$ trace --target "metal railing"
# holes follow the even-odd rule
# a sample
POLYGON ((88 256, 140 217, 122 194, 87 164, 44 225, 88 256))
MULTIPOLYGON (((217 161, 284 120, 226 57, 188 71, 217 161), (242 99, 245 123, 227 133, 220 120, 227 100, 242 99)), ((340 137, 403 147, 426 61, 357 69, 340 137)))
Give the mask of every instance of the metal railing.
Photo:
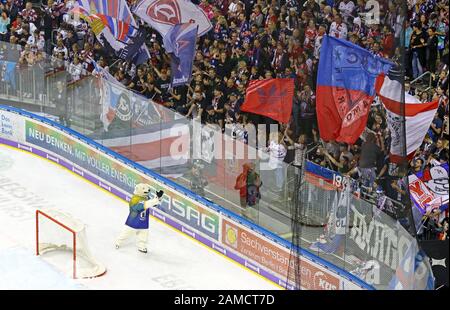
POLYGON ((432 89, 432 80, 433 82, 432 76, 432 72, 428 71, 422 74, 415 79, 410 82, 410 86, 416 88, 420 89, 420 91, 428 92, 428 91, 432 89), (423 81, 425 77, 426 77, 429 76, 428 81, 428 85, 423 84, 423 81), (424 87, 426 88, 421 88, 424 87))

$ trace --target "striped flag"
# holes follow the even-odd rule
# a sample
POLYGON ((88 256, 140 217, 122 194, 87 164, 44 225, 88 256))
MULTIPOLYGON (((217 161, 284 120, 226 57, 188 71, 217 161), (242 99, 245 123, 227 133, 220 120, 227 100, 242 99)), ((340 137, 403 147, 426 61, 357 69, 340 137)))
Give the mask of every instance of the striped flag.
POLYGON ((410 160, 414 155, 416 150, 420 147, 438 108, 438 101, 428 102, 422 103, 415 97, 405 93, 403 100, 402 95, 403 88, 401 81, 397 80, 394 75, 387 76, 383 74, 378 77, 376 83, 376 91, 386 110, 388 124, 391 134, 391 142, 390 157, 392 162, 399 163, 403 161, 406 157, 410 160), (406 155, 405 152, 405 142, 406 144, 406 155), (405 122, 405 127, 402 123, 405 122))
POLYGON ((165 177, 176 178, 180 177, 188 171, 189 167, 189 147, 184 148, 180 148, 176 141, 183 139, 190 142, 189 128, 185 125, 183 121, 173 121, 160 124, 155 124, 139 128, 131 128, 115 129, 103 134, 98 137, 100 143, 104 146, 147 168, 151 169, 165 177))
POLYGON ((107 25, 114 37, 123 42, 126 43, 129 37, 133 35, 134 29, 138 27, 125 0, 77 0, 81 10, 85 11, 87 16, 91 15, 102 20, 103 24, 107 25))
POLYGON ((118 55, 124 55, 128 58, 121 57, 127 59, 135 58, 135 62, 138 64, 145 62, 150 56, 148 49, 141 39, 142 35, 134 18, 125 0, 77 0, 77 4, 72 11, 90 24, 99 41, 104 45, 107 43, 115 50, 118 55), (129 48, 137 43, 141 46, 138 52, 131 55, 123 54, 123 50, 131 49, 129 48))

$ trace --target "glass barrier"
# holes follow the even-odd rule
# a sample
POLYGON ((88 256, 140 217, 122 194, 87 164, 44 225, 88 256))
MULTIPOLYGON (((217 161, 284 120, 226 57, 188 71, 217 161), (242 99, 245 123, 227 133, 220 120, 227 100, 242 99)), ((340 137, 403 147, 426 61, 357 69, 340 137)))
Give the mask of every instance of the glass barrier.
MULTIPOLYGON (((18 59, 1 59, 8 69, 0 82, 0 96, 2 103, 31 111, 60 123, 90 138, 124 156, 148 168, 205 198, 265 228, 279 236, 350 272, 378 288, 388 288, 389 283, 406 251, 404 247, 415 242, 398 221, 377 207, 376 198, 371 202, 355 196, 353 191, 340 188, 310 177, 305 170, 275 159, 267 149, 266 140, 278 142, 264 130, 245 128, 249 138, 242 139, 243 128, 227 127, 224 132, 219 128, 204 124, 198 119, 191 119, 137 94, 108 78, 78 73, 65 64, 45 58, 33 65, 22 65, 18 59)), ((3 43, 1 48, 18 53, 19 47, 3 43)), ((297 262, 292 264, 296 269, 301 263, 297 257, 297 262)))

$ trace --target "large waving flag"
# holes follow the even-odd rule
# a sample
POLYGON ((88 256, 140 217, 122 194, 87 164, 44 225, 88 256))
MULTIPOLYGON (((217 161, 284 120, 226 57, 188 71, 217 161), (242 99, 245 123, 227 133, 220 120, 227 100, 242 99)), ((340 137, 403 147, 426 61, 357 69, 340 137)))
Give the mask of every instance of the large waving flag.
POLYGON ((132 60, 137 64, 145 62, 150 56, 149 52, 144 43, 145 33, 139 29, 125 0, 77 0, 77 4, 72 11, 88 22, 99 40, 103 45, 111 47, 120 58, 128 60, 132 60))
POLYGON ((416 150, 420 147, 438 108, 438 101, 421 103, 417 98, 404 92, 404 98, 402 98, 403 87, 401 81, 397 80, 393 74, 387 76, 383 74, 379 76, 376 82, 376 90, 386 110, 388 125, 391 132, 391 142, 390 157, 392 162, 399 163, 407 158, 412 159, 416 150), (406 137, 406 155, 405 152, 405 135, 406 137))
POLYGON ((205 13, 200 7, 194 4, 189 0, 142 0, 134 7, 133 12, 144 21, 149 24, 160 33, 163 38, 175 25, 187 23, 195 23, 198 27, 198 36, 201 36, 208 32, 212 27, 212 25, 205 13))
POLYGON ((350 42, 328 36, 324 36, 321 49, 318 73, 316 105, 317 116, 321 138, 327 141, 334 140, 351 144, 355 143, 364 130, 372 102, 375 96, 375 81, 379 74, 388 72, 392 65, 389 61, 374 55, 368 51, 350 42))
POLYGON ((171 59, 172 85, 173 87, 185 84, 189 82, 191 77, 196 46, 196 42, 198 27, 198 25, 191 23, 186 23, 184 24, 178 24, 171 29, 163 39, 166 52, 171 55, 171 59))
POLYGON ((286 124, 289 122, 292 110, 294 91, 294 79, 288 78, 280 79, 251 80, 247 89, 245 101, 240 108, 241 111, 253 113, 269 117, 282 123, 286 124))

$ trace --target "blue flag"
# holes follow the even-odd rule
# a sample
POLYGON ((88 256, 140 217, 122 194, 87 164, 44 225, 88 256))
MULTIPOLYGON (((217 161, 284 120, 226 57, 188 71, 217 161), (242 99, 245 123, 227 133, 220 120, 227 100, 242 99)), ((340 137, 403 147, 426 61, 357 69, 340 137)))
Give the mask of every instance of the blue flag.
POLYGON ((380 74, 389 72, 393 64, 388 60, 381 58, 353 43, 332 37, 324 36, 322 44, 318 70, 316 108, 320 137, 326 141, 334 140, 350 144, 354 144, 362 134, 366 125, 372 103, 375 96, 375 81, 380 74))
POLYGON ((149 59, 149 53, 145 45, 145 39, 147 34, 146 30, 142 28, 137 31, 136 35, 129 40, 127 45, 118 53, 120 58, 126 60, 130 60, 137 65, 144 63, 149 59))
POLYGON ((171 29, 163 39, 166 52, 171 55, 172 83, 172 87, 183 85, 189 82, 192 72, 194 56, 195 56, 196 40, 198 29, 198 25, 191 23, 185 23, 183 24, 178 24, 171 29))

